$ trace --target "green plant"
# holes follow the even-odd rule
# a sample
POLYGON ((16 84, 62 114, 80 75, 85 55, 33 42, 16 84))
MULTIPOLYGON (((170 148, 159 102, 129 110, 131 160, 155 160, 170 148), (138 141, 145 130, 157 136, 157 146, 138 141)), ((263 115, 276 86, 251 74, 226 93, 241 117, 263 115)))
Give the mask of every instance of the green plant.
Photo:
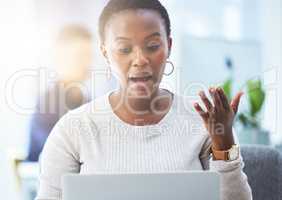
MULTIPOLYGON (((248 110, 238 113, 237 121, 238 120, 245 127, 249 127, 260 128, 260 122, 258 118, 258 115, 262 108, 263 104, 265 100, 265 92, 263 88, 262 87, 262 83, 260 79, 256 80, 249 80, 246 82, 247 90, 247 94, 249 106, 248 110)), ((232 79, 230 78, 223 83, 222 87, 229 100, 231 99, 232 93, 232 79)))
POLYGON ((232 78, 228 79, 223 83, 222 87, 224 91, 226 96, 227 96, 228 100, 231 101, 232 96, 231 92, 232 94, 232 79, 230 79, 232 78))

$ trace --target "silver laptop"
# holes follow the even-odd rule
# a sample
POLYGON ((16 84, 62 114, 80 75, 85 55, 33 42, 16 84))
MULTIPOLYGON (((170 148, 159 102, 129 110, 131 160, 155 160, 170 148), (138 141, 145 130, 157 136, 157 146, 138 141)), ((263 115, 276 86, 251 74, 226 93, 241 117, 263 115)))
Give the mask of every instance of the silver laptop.
POLYGON ((219 173, 208 171, 187 171, 189 172, 141 174, 113 174, 107 175, 103 174, 91 175, 65 175, 62 180, 63 200, 208 200, 219 200, 219 173))

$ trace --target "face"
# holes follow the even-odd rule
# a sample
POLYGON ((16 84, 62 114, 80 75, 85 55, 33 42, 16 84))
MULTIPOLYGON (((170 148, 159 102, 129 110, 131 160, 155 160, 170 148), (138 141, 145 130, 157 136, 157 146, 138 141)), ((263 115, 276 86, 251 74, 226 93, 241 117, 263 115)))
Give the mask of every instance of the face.
POLYGON ((110 19, 105 28, 105 40, 101 48, 102 52, 106 58, 112 69, 112 70, 119 80, 122 89, 130 96, 139 97, 150 96, 156 92, 159 87, 170 50, 171 46, 171 38, 167 37, 164 21, 158 13, 150 10, 133 10, 123 11, 117 14, 110 19))

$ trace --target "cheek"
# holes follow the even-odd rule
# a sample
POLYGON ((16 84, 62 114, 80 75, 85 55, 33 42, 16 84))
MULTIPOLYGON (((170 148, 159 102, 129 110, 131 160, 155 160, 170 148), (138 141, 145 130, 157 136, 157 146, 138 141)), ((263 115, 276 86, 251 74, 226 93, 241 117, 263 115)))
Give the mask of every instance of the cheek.
POLYGON ((114 73, 118 76, 117 78, 121 79, 125 79, 127 76, 128 71, 129 67, 128 68, 129 64, 128 65, 129 61, 125 58, 120 56, 121 55, 111 54, 110 59, 111 67, 114 73))
POLYGON ((153 63, 152 63, 154 67, 154 71, 157 75, 158 73, 158 76, 162 75, 162 74, 164 70, 167 57, 167 55, 165 51, 160 51, 162 52, 157 53, 152 60, 153 63))
POLYGON ((155 62, 157 62, 161 64, 161 63, 165 63, 167 58, 167 55, 165 51, 160 51, 162 52, 157 53, 155 57, 155 62))

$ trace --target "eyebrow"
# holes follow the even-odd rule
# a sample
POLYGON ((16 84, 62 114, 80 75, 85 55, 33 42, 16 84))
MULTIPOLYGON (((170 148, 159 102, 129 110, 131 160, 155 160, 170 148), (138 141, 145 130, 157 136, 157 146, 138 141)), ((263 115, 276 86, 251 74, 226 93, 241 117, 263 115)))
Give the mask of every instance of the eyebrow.
MULTIPOLYGON (((156 33, 153 33, 145 37, 145 41, 146 40, 153 37, 161 36, 162 35, 158 32, 154 32, 156 33)), ((130 39, 125 37, 119 36, 121 37, 118 37, 115 39, 116 41, 121 40, 130 40, 130 39)))
POLYGON ((145 37, 145 39, 148 39, 152 37, 158 37, 156 36, 160 37, 162 35, 158 32, 156 32, 150 35, 145 37))

